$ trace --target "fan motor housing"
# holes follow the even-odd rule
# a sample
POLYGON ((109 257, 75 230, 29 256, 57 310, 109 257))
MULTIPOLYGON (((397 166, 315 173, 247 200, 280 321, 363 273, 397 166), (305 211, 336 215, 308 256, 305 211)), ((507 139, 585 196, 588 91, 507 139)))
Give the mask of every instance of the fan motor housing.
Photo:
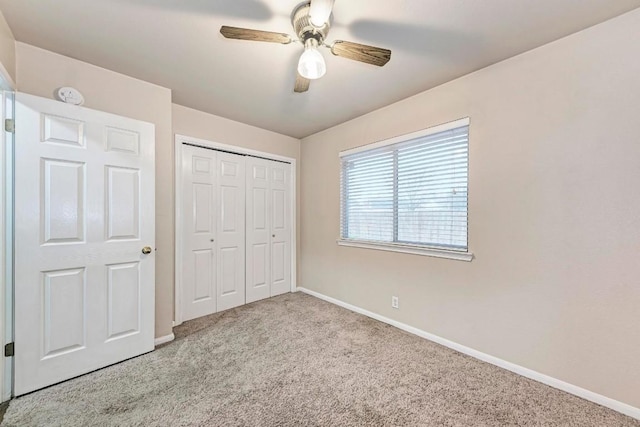
POLYGON ((311 38, 315 39, 319 45, 322 45, 330 29, 330 23, 328 22, 321 27, 317 27, 311 23, 309 14, 310 6, 310 2, 303 2, 294 11, 292 15, 292 23, 295 33, 303 44, 306 44, 306 41, 311 38))

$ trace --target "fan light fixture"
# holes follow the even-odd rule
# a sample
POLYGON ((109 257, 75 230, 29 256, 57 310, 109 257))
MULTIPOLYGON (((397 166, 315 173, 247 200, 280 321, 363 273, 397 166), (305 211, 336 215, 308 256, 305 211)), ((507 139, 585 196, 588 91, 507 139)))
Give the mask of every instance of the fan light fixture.
POLYGON ((298 71, 301 76, 307 79, 313 80, 322 77, 326 72, 326 64, 324 59, 318 48, 318 43, 316 39, 310 38, 305 43, 305 49, 299 60, 298 67, 298 71))
POLYGON ((335 0, 313 0, 311 3, 310 12, 309 10, 310 22, 316 27, 321 27, 325 25, 329 20, 335 0))
POLYGON ((308 91, 311 80, 319 79, 326 74, 326 65, 325 60, 319 50, 320 46, 329 49, 333 55, 380 67, 384 66, 391 59, 391 50, 342 40, 335 40, 330 43, 326 42, 331 25, 334 0, 305 0, 292 11, 291 21, 295 36, 288 35, 290 34, 227 26, 222 26, 219 31, 225 38, 230 39, 276 43, 287 45, 293 42, 299 42, 298 46, 304 46, 304 50, 298 61, 294 92, 301 93, 308 91))

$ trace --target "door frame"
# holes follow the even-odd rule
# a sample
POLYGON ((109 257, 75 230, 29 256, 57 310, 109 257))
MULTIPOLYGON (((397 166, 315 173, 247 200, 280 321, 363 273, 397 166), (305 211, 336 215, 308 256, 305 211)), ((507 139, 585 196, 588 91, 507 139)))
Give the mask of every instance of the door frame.
POLYGON ((237 154, 259 157, 271 160, 286 162, 291 164, 291 175, 290 184, 291 195, 290 199, 291 227, 291 292, 297 292, 297 226, 296 221, 297 207, 296 180, 297 166, 295 158, 288 157, 227 144, 220 143, 183 135, 176 134, 174 144, 174 177, 175 199, 175 221, 174 225, 175 239, 175 265, 174 318, 174 326, 180 325, 183 321, 181 302, 182 296, 182 278, 181 274, 182 268, 183 243, 182 228, 182 176, 181 172, 182 164, 182 144, 187 143, 207 149, 219 150, 237 154))
POLYGON ((13 133, 5 131, 5 119, 9 118, 14 119, 14 111, 11 112, 11 118, 7 114, 7 92, 12 92, 11 96, 15 96, 15 83, 0 62, 0 111, 1 115, 0 144, 0 314, 0 349, 0 356, 4 360, 0 364, 0 402, 9 401, 13 395, 13 357, 4 357, 4 346, 13 341, 13 206, 13 193, 14 189, 13 170, 13 133))

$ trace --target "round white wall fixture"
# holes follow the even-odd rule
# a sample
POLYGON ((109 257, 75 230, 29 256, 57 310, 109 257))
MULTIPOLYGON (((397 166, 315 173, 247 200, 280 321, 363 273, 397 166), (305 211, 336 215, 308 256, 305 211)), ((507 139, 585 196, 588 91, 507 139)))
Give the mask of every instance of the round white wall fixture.
POLYGON ((84 102, 84 98, 82 94, 76 89, 71 87, 62 87, 57 90, 56 95, 60 101, 74 105, 82 105, 84 102))

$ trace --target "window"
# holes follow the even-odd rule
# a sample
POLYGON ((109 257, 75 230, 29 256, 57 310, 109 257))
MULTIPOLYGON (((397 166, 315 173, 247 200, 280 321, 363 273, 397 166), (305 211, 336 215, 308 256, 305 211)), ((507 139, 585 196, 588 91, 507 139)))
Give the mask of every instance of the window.
MULTIPOLYGON (((389 140, 380 142, 341 153, 341 239, 339 243, 354 246, 359 242, 367 247, 383 245, 387 247, 417 249, 430 249, 427 254, 439 256, 434 252, 449 252, 468 253, 467 235, 468 137, 469 119, 462 119, 457 121, 389 140)), ((459 259, 468 259, 464 256, 453 257, 459 259)))

